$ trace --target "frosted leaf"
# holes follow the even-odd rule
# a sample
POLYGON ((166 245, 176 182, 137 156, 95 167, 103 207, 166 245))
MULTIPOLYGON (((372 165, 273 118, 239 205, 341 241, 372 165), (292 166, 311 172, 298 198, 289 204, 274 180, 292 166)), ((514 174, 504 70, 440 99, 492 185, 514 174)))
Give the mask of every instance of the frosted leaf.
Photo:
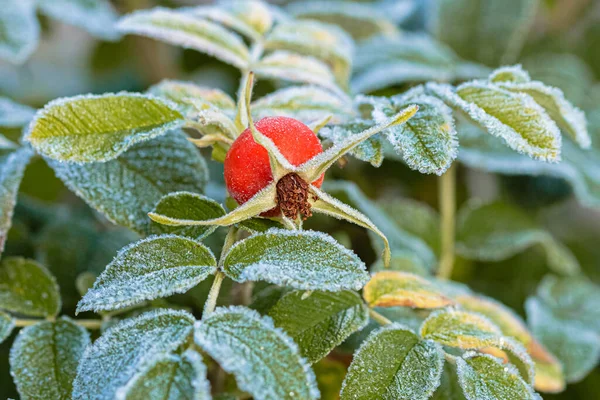
POLYGON ((508 149, 499 140, 472 127, 460 127, 459 132, 461 146, 459 156, 459 161, 467 166, 488 171, 512 175, 517 174, 553 176, 564 179, 571 185, 575 194, 580 202, 591 207, 600 207, 600 179, 598 179, 600 168, 600 155, 596 149, 583 150, 569 140, 564 140, 562 147, 562 162, 555 164, 550 164, 533 160, 526 156, 518 154, 508 149))
POLYGON ((159 97, 165 98, 181 106, 186 115, 194 115, 197 109, 190 103, 190 99, 195 99, 223 111, 229 115, 234 114, 236 105, 234 100, 226 93, 219 89, 200 86, 190 82, 171 80, 164 80, 159 83, 149 88, 148 92, 159 97))
POLYGON ((365 93, 404 83, 434 81, 447 82, 452 81, 486 77, 490 71, 483 66, 462 61, 450 48, 426 35, 404 33, 400 35, 390 37, 380 36, 361 43, 357 48, 355 62, 355 71, 352 81, 352 88, 355 93, 365 93))
POLYGON ((175 350, 188 340, 193 328, 194 318, 186 312, 167 309, 163 309, 144 313, 137 317, 126 320, 110 328, 83 353, 77 372, 77 376, 73 384, 73 400, 104 399, 109 400, 114 398, 116 391, 136 375, 142 365, 147 365, 155 359, 175 350))
POLYGON ((6 239, 12 223, 12 219, 14 208, 16 204, 18 190, 26 167, 32 155, 32 151, 27 147, 19 148, 11 142, 5 139, 4 136, 0 135, 0 254, 2 253, 6 239))
MULTIPOLYGON (((370 121, 357 119, 352 122, 340 125, 333 125, 322 128, 319 132, 319 136, 325 139, 331 140, 335 144, 342 144, 350 137, 374 126, 376 124, 370 121)), ((376 134, 360 144, 349 153, 362 161, 370 162, 374 167, 379 167, 383 161, 384 153, 382 138, 382 134, 376 134)))
POLYGON ((303 291, 294 291, 284 295, 268 310, 268 315, 273 319, 275 326, 282 328, 298 345, 301 353, 309 362, 314 363, 326 356, 329 352, 354 332, 363 328, 368 323, 368 312, 359 295, 351 291, 344 291, 335 293, 325 292, 313 292, 305 299, 303 291))
POLYGON ((320 86, 334 91, 341 92, 335 83, 335 79, 328 65, 319 59, 283 50, 278 50, 264 57, 253 66, 253 70, 258 77, 282 80, 297 83, 305 83, 320 86))
POLYGON ((454 358, 456 363, 458 379, 467 400, 510 400, 514 399, 531 400, 536 400, 541 399, 523 379, 518 375, 518 371, 512 366, 507 366, 500 360, 492 356, 473 352, 467 352, 461 357, 454 358))
POLYGON ((549 360, 534 360, 535 364, 535 376, 534 389, 540 392, 547 393, 559 393, 565 390, 566 386, 566 383, 562 365, 553 355, 549 360))
MULTIPOLYGON (((390 217, 371 200, 367 198, 353 182, 343 181, 326 181, 324 187, 328 193, 332 193, 342 200, 351 204, 364 214, 372 221, 374 225, 380 229, 388 240, 392 249, 396 250, 409 251, 419 258, 424 265, 431 269, 437 263, 435 255, 431 249, 421 238, 417 237, 402 229, 393 222, 393 218, 390 217)), ((382 249, 377 238, 371 241, 376 246, 379 251, 382 249)))
POLYGON ((355 354, 343 384, 340 396, 341 400, 355 399, 418 400, 428 399, 439 385, 443 367, 444 357, 441 346, 433 342, 422 340, 410 330, 400 325, 392 324, 373 332, 361 346, 355 354))
POLYGON ((225 275, 238 282, 255 281, 265 281, 279 285, 308 290, 341 291, 347 289, 360 290, 369 278, 364 263, 352 252, 341 245, 328 235, 313 231, 292 231, 277 229, 273 229, 236 243, 225 257, 223 264, 225 275))
POLYGON ((537 297, 531 297, 526 300, 525 307, 528 322, 535 337, 559 359, 564 369, 564 375, 568 383, 579 382, 597 365, 600 358, 600 337, 596 331, 580 321, 562 317, 559 312, 555 312, 544 302, 537 297))
POLYGON ((255 41, 260 40, 265 33, 270 30, 273 23, 273 17, 267 4, 261 1, 251 0, 221 0, 214 6, 200 6, 192 8, 189 11, 192 15, 213 20, 226 26, 255 41))
POLYGON ((319 392, 316 386, 315 377, 309 365, 301 356, 297 345, 279 328, 275 328, 270 317, 262 317, 255 311, 240 307, 229 307, 218 309, 200 322, 196 323, 194 337, 196 344, 209 354, 227 372, 235 376, 238 387, 258 399, 319 399, 319 392))
POLYGON ((61 300, 58 286, 54 277, 48 272, 46 268, 34 261, 18 257, 3 258, 0 264, 0 309, 34 317, 53 317, 59 313, 61 306, 61 300))
POLYGON ((211 21, 195 17, 184 10, 178 11, 158 7, 147 10, 140 10, 125 16, 119 21, 117 28, 121 33, 136 34, 149 37, 186 48, 206 53, 234 66, 242 69, 247 67, 250 57, 248 49, 241 38, 234 33, 211 21))
POLYGON ((456 366, 449 362, 446 362, 444 366, 441 378, 441 383, 431 398, 433 400, 467 400, 464 396, 462 388, 460 386, 456 372, 456 366))
POLYGON ((11 333, 15 325, 13 319, 10 315, 0 311, 0 343, 1 343, 10 336, 11 333))
POLYGON ((166 354, 158 356, 145 366, 124 386, 119 389, 116 394, 117 400, 180 399, 207 400, 211 399, 209 382, 206 378, 207 369, 202 360, 202 356, 193 350, 186 350, 182 355, 166 354))
MULTIPOLYGON (((215 201, 205 196, 189 192, 175 192, 162 197, 155 207, 151 212, 156 215, 159 215, 170 218, 188 220, 208 220, 224 216, 226 213, 223 207, 215 201)), ((154 233, 170 233, 189 237, 197 240, 201 240, 216 230, 216 226, 176 226, 162 225, 158 223, 151 226, 154 233)))
POLYGON ((522 65, 515 65, 513 66, 504 66, 497 69, 492 72, 489 77, 490 82, 499 84, 506 83, 513 83, 517 84, 530 82, 531 80, 528 72, 522 69, 522 65))
POLYGON ((440 254, 440 217, 437 211, 428 204, 408 198, 395 198, 384 198, 377 203, 380 208, 392 219, 395 224, 403 230, 423 240, 436 254, 440 254))
POLYGON ((120 309, 140 303, 144 301, 169 296, 176 293, 183 293, 195 286, 212 274, 216 272, 216 260, 210 250, 202 244, 187 238, 170 235, 156 236, 143 239, 122 249, 99 277, 77 306, 77 312, 88 311, 108 311, 120 309))
POLYGON ((40 12, 48 16, 69 24, 83 28, 96 37, 106 40, 118 40, 120 35, 116 31, 115 26, 118 16, 116 11, 111 4, 109 0, 37 0, 38 5, 40 12))
POLYGON ((20 331, 10 352, 10 369, 21 397, 25 399, 48 399, 67 400, 71 399, 71 392, 77 369, 78 363, 85 349, 90 343, 90 336, 86 330, 67 317, 62 317, 56 321, 50 322, 46 321, 27 327, 20 331))
POLYGON ((420 333, 423 338, 433 340, 443 345, 465 349, 471 349, 488 350, 488 348, 495 348, 504 351, 508 360, 517 367, 522 377, 528 382, 533 383, 533 362, 523 346, 511 338, 502 336, 502 330, 481 314, 453 309, 446 309, 434 312, 424 321, 420 329, 420 333))
POLYGON ((0 126, 11 128, 21 127, 27 124, 34 117, 36 110, 25 105, 19 104, 5 97, 0 96, 0 126))
POLYGON ((334 94, 327 90, 314 86, 297 86, 277 90, 255 101, 251 105, 251 109, 255 118, 258 119, 268 116, 285 116, 297 119, 306 123, 309 123, 316 119, 320 119, 328 115, 334 115, 334 122, 342 120, 353 114, 351 99, 346 96, 342 96, 334 94))
POLYGON ((377 122, 381 122, 401 109, 411 104, 416 104, 420 108, 416 115, 404 124, 392 127, 383 132, 393 146, 397 153, 402 155, 409 167, 422 173, 434 173, 440 176, 446 171, 457 156, 458 150, 458 140, 451 109, 440 100, 432 96, 420 94, 417 89, 408 92, 404 95, 392 97, 390 106, 381 108, 376 106, 373 114, 377 122))
POLYGON ((385 267, 381 259, 377 260, 369 269, 371 272, 392 271, 408 272, 409 273, 425 277, 429 276, 431 272, 422 262, 418 256, 412 252, 404 250, 406 251, 394 251, 391 258, 389 266, 385 267))
POLYGON ((264 232, 272 228, 283 228, 282 224, 274 220, 263 218, 257 217, 242 221, 239 225, 239 227, 244 229, 251 233, 259 233, 264 232))
POLYGON ((473 200, 461 209, 457 218, 457 251, 464 257, 481 260, 492 261, 504 260, 534 245, 539 244, 546 250, 548 266, 560 274, 576 274, 580 269, 579 263, 569 249, 555 239, 547 232, 543 230, 525 213, 517 208, 506 203, 498 202, 483 204, 473 200))
POLYGON ((105 162, 115 158, 137 143, 163 135, 168 131, 183 126, 183 117, 175 108, 174 104, 149 95, 122 92, 117 94, 89 95, 58 99, 52 101, 39 111, 31 122, 24 138, 40 153, 55 160, 75 162, 105 162))
POLYGON ((295 1, 286 8, 295 18, 316 20, 337 25, 352 35, 355 40, 362 40, 375 35, 394 35, 400 33, 394 24, 388 20, 386 14, 373 6, 347 1, 340 2, 322 1, 295 1))
POLYGON ((463 58, 478 61, 487 65, 496 66, 503 63, 512 63, 518 57, 528 35, 527 34, 537 12, 537 0, 512 0, 501 2, 493 0, 439 0, 434 3, 431 29, 436 38, 450 46, 463 58))
MULTIPOLYGON (((201 101, 193 99, 190 99, 190 103, 194 110, 190 112, 190 118, 198 122, 188 122, 188 126, 192 127, 204 135, 215 134, 223 134, 229 138, 234 139, 238 136, 239 132, 235 124, 229 116, 224 112, 212 107, 205 109, 206 105, 201 101)), ((192 139, 193 142, 197 143, 195 139, 192 139)))
POLYGON ((530 96, 524 93, 515 93, 492 84, 481 81, 474 81, 459 85, 455 90, 448 85, 430 83, 426 85, 427 92, 432 93, 454 108, 462 111, 472 120, 478 124, 493 136, 501 137, 510 148, 533 158, 550 162, 560 161, 561 138, 559 129, 543 108, 530 96))
POLYGON ((32 0, 4 0, 2 7, 2 13, 0 13, 0 29, 3 33, 0 39, 0 58, 15 64, 20 64, 24 63, 34 51, 38 44, 40 33, 40 28, 36 14, 36 1, 32 0))
POLYGON ((89 163, 83 164, 48 162, 58 176, 73 191, 91 206, 102 213, 111 221, 134 230, 144 235, 154 231, 153 223, 147 215, 163 196, 172 192, 181 191, 202 192, 207 179, 208 171, 204 160, 193 144, 190 143, 182 132, 174 131, 156 139, 138 144, 116 159, 105 163, 89 163))
POLYGON ((370 307, 392 307, 399 306, 426 309, 444 307, 455 303, 453 300, 447 297, 433 284, 424 278, 407 272, 391 271, 384 271, 374 274, 365 286, 363 290, 363 297, 370 307))
POLYGON ((525 93, 532 97, 536 102, 544 108, 551 118, 555 120, 560 127, 582 148, 589 148, 591 144, 591 139, 587 130, 585 114, 579 109, 571 104, 564 96, 563 92, 557 88, 548 86, 541 82, 537 81, 530 81, 532 82, 516 83, 507 82, 499 84, 502 88, 519 93, 525 93))
POLYGON ((353 42, 351 37, 343 30, 337 26, 321 22, 308 20, 292 20, 288 22, 276 25, 266 37, 265 50, 287 50, 310 56, 314 56, 331 65, 334 74, 338 83, 342 88, 346 86, 351 73, 352 66, 353 42))

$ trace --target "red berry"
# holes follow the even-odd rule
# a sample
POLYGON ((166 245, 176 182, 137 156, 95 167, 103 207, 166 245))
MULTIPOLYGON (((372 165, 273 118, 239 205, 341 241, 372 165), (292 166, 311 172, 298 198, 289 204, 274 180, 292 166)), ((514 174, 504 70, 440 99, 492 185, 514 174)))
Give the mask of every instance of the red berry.
MULTIPOLYGON (((268 154, 265 149, 254 141, 249 127, 234 141, 226 156, 224 163, 224 174, 226 186, 231 196, 240 204, 244 203, 273 181, 268 154)), ((284 117, 266 117, 257 122, 255 126, 259 131, 272 140, 282 154, 292 165, 297 166, 302 164, 323 151, 322 146, 317 136, 311 129, 301 122, 292 118, 284 117)), ((279 214, 280 209, 276 208, 262 215, 266 216, 274 216, 279 214)), ((324 177, 323 175, 313 183, 317 188, 321 186, 324 177)))

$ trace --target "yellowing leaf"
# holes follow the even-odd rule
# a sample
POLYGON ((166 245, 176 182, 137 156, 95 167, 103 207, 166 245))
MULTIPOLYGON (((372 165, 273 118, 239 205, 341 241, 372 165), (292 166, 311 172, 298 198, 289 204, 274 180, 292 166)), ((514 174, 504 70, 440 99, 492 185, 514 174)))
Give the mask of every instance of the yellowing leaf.
POLYGON ((417 308, 438 308, 453 304, 454 301, 445 296, 430 282, 424 278, 410 273, 395 271, 383 271, 375 274, 365 286, 363 292, 363 296, 371 307, 386 307, 401 306, 417 308))

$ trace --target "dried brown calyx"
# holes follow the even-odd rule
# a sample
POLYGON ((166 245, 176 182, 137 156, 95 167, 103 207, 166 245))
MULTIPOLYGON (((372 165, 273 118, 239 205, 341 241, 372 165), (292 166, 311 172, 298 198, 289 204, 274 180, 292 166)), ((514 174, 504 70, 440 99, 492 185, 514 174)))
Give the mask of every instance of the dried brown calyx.
POLYGON ((309 198, 309 186, 297 173, 289 173, 281 178, 276 184, 278 206, 285 217, 295 220, 299 214, 304 219, 306 219, 312 215, 311 206, 308 200, 309 198))

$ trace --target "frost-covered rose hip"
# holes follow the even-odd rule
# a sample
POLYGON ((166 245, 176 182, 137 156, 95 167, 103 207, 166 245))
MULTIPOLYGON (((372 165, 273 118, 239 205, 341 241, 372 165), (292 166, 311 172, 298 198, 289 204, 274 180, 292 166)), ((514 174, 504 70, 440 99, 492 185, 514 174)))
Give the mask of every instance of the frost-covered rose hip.
MULTIPOLYGON (((243 204, 274 180, 270 165, 268 152, 264 147, 256 143, 248 127, 234 142, 228 152, 224 164, 224 170, 225 182, 229 193, 239 204, 243 204)), ((265 136, 271 139, 282 155, 294 166, 298 166, 309 160, 316 155, 323 152, 323 148, 316 134, 307 126, 301 122, 292 118, 284 117, 268 117, 262 119, 255 124, 256 129, 265 136)), ((289 218, 295 219, 299 213, 306 217, 310 216, 310 206, 308 202, 308 185, 296 173, 290 173, 279 180, 277 187, 278 206, 264 213, 263 216, 276 216, 281 212, 289 218)), ((312 185, 320 187, 323 180, 323 174, 312 185)))

